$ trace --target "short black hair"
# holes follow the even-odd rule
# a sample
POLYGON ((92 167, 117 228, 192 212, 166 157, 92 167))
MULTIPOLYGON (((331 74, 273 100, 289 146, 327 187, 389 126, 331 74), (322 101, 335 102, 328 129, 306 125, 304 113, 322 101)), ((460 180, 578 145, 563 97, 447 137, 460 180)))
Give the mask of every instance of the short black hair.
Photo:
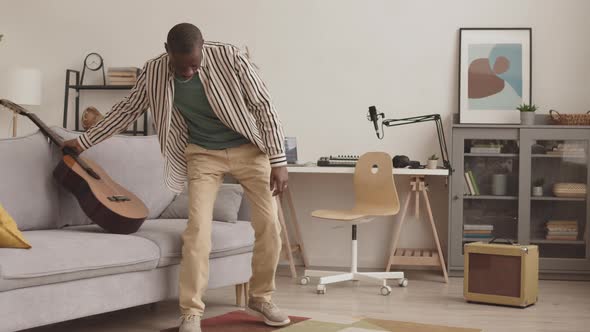
POLYGON ((181 23, 174 26, 169 32, 167 36, 167 40, 168 50, 173 53, 191 53, 195 47, 203 45, 203 37, 200 29, 192 24, 188 23, 181 23))

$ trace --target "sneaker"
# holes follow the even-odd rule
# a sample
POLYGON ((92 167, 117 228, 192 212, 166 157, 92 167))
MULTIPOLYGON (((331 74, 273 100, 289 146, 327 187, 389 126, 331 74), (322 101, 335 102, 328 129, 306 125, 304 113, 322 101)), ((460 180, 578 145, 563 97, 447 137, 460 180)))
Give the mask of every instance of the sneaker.
POLYGON ((289 317, 282 312, 274 303, 270 302, 266 302, 249 300, 248 305, 246 311, 255 316, 262 318, 267 325, 272 326, 282 326, 286 325, 290 323, 289 317))
POLYGON ((184 315, 181 317, 182 321, 181 324, 179 328, 179 332, 201 332, 200 317, 195 315, 184 315))

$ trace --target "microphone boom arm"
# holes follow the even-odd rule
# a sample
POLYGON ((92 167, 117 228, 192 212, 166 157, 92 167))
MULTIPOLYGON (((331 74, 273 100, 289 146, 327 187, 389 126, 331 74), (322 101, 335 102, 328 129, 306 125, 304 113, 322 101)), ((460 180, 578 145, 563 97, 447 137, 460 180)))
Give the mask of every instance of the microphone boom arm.
MULTIPOLYGON (((451 175, 453 171, 449 159, 448 149, 443 126, 440 114, 427 114, 429 115, 424 115, 405 118, 395 119, 382 119, 382 126, 392 127, 397 126, 431 121, 435 121, 436 127, 439 143, 440 151, 443 162, 443 167, 449 170, 451 175)), ((384 133, 382 133, 381 137, 377 134, 379 139, 383 139, 384 133)), ((384 113, 380 113, 381 116, 384 117, 384 113)))

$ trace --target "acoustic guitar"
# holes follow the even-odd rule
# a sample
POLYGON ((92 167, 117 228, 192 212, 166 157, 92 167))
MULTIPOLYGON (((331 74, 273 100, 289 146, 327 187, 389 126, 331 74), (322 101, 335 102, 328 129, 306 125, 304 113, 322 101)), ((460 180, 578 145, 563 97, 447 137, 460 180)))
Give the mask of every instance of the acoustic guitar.
POLYGON ((110 233, 123 234, 128 234, 136 232, 147 217, 148 210, 143 202, 135 195, 114 181, 101 167, 91 160, 79 156, 73 149, 63 146, 64 139, 55 133, 40 120, 35 114, 8 100, 0 99, 0 104, 19 114, 27 117, 33 121, 48 138, 61 148, 63 155, 62 159, 53 171, 54 178, 63 186, 75 196, 85 214, 94 222, 110 233))

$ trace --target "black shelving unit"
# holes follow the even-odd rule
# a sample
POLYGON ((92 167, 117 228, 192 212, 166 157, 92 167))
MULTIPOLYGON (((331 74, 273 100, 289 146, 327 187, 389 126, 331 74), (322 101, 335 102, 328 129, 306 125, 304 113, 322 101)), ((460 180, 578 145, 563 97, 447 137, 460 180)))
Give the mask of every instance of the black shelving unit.
MULTIPOLYGON (((68 115, 68 107, 70 94, 70 90, 74 90, 76 94, 75 97, 75 125, 74 129, 77 131, 82 131, 79 126, 80 122, 80 91, 87 90, 130 90, 134 85, 82 85, 80 79, 80 71, 68 69, 66 70, 65 91, 64 104, 63 127, 67 129, 68 115), (74 78, 72 81, 72 74, 74 78)), ((143 126, 143 130, 138 131, 138 123, 139 119, 133 123, 133 130, 127 131, 123 133, 135 135, 141 134, 147 137, 148 131, 148 126, 147 111, 142 116, 143 126)))

